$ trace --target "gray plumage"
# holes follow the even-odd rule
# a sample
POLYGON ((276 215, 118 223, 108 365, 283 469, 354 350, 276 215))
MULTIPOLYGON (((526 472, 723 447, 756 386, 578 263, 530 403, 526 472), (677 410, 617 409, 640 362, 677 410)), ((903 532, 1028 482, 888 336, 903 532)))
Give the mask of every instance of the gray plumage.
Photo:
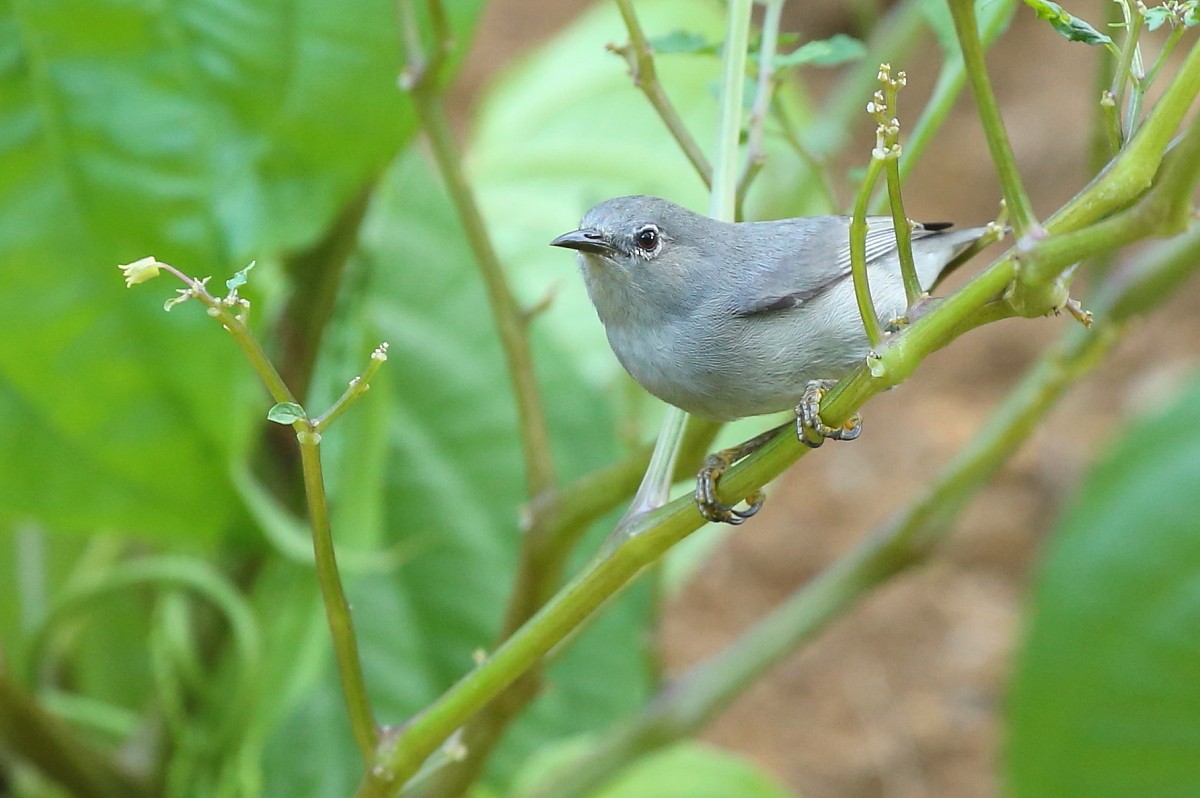
MULTIPOLYGON (((743 223, 719 222, 654 196, 632 196, 607 200, 588 211, 577 229, 550 243, 577 250, 586 287, 618 360, 637 382, 660 399, 697 415, 722 421, 794 408, 810 380, 838 378, 865 359, 869 347, 854 297, 849 250, 849 217, 826 216, 743 223)), ((869 281, 881 322, 904 314, 906 305, 891 217, 870 217, 866 246, 869 281)), ((917 225, 912 232, 913 255, 922 287, 929 291, 952 259, 986 231, 984 227, 948 232, 945 225, 917 225)))

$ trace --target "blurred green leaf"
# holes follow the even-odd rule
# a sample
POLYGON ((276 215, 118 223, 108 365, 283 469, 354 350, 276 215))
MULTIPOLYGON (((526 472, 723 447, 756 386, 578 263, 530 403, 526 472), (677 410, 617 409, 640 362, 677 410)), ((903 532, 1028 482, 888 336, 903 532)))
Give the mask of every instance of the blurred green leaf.
POLYGON ((829 39, 809 41, 790 53, 780 54, 775 57, 774 66, 777 71, 805 65, 822 66, 833 66, 860 59, 866 54, 866 49, 862 42, 844 34, 836 34, 829 39))
POLYGON ((692 54, 715 55, 719 53, 721 46, 721 42, 711 42, 704 36, 696 32, 677 29, 657 37, 647 39, 654 53, 662 55, 683 53, 692 54))
POLYGON ((1070 41, 1080 42, 1091 45, 1103 45, 1112 46, 1114 41, 1108 36, 1101 33, 1085 21, 1069 13, 1061 6, 1049 0, 1024 0, 1025 4, 1033 9, 1039 18, 1048 21, 1060 35, 1070 41))
POLYGON ((712 746, 688 742, 671 747, 641 760, 615 779, 610 785, 593 794, 593 798, 730 798, 788 798, 791 794, 776 782, 740 757, 712 746))
MULTIPOLYGON (((691 741, 676 744, 648 755, 622 771, 602 788, 588 792, 586 798, 733 798, 787 798, 792 795, 772 778, 739 756, 707 744, 691 741)), ((550 747, 539 753, 519 775, 511 795, 518 798, 586 753, 593 739, 582 735, 550 747)))
POLYGON ((1073 795, 1108 798, 1193 796, 1200 781, 1200 618, 1200 464, 1200 387, 1193 387, 1170 411, 1136 422, 1084 482, 1075 504, 1065 513, 1046 552, 1036 583, 1024 645, 1019 655, 1010 700, 1009 770, 1014 796, 1028 798, 1073 795))
MULTIPOLYGON (((54 529, 93 530, 102 526, 151 536, 208 539, 226 529, 238 503, 223 476, 245 413, 261 418, 264 406, 244 403, 254 379, 231 343, 202 312, 162 315, 163 279, 126 292, 112 266, 152 254, 194 276, 227 275, 239 264, 303 247, 319 238, 337 210, 382 168, 413 132, 413 118, 395 82, 403 58, 391 0, 371 0, 348 9, 309 0, 184 0, 169 4, 100 0, 17 2, 0 15, 0 312, 5 321, 5 346, 0 347, 0 404, 23 423, 0 426, 0 481, 21 486, 0 495, 0 522, 34 518, 54 529)), ((481 0, 467 0, 448 9, 457 40, 465 41, 481 0)))

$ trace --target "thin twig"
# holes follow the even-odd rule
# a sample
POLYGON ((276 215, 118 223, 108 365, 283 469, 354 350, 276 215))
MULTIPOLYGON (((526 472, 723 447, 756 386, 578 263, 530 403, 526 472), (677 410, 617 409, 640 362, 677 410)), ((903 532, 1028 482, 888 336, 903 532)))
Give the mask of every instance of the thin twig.
POLYGON ((1011 214, 1018 240, 1032 234, 1037 238, 1039 228, 1037 220, 1022 181, 988 74, 976 18, 974 0, 950 0, 950 7, 966 69, 972 85, 981 122, 1000 184, 1011 214))
POLYGON ((713 170, 702 150, 686 126, 665 92, 657 77, 652 49, 642 29, 630 0, 615 0, 630 37, 630 42, 623 47, 611 47, 613 51, 622 55, 628 64, 635 86, 643 92, 660 117, 679 146, 707 187, 712 188, 713 170))
MULTIPOLYGON (((461 158, 445 113, 440 80, 449 46, 449 28, 441 0, 428 0, 434 39, 432 56, 426 56, 415 26, 412 0, 399 0, 398 16, 405 33, 408 65, 400 83, 409 93, 483 279, 505 357, 517 407, 528 496, 534 506, 554 499, 557 483, 548 426, 535 374, 529 332, 529 317, 519 306, 513 295, 471 187, 462 169, 461 158)), ((462 733, 466 756, 443 767, 424 787, 428 795, 461 794, 472 781, 511 719, 540 691, 539 675, 535 669, 474 719, 462 733)), ((518 559, 518 577, 511 594, 499 640, 504 640, 540 607, 546 594, 562 581, 561 565, 547 566, 546 537, 525 531, 518 559)), ((535 530, 544 520, 532 515, 530 525, 535 530)))
POLYGON ((765 163, 764 133, 766 121, 772 103, 777 82, 774 64, 783 9, 786 0, 767 0, 762 26, 756 90, 752 107, 747 122, 747 148, 744 167, 737 186, 736 197, 737 217, 742 218, 741 208, 750 187, 765 163))
POLYGON ((884 63, 880 68, 880 80, 883 85, 884 107, 887 118, 883 123, 885 130, 886 182, 901 273, 906 296, 906 307, 911 308, 924 293, 916 269, 911 246, 911 226, 904 208, 899 163, 901 148, 899 141, 898 97, 899 89, 905 85, 907 75, 901 70, 892 78, 890 65, 884 63))
MULTIPOLYGON (((465 235, 479 267, 504 353, 517 404, 528 495, 532 497, 554 488, 556 481, 547 424, 534 369, 528 332, 522 313, 512 293, 470 185, 462 171, 461 159, 448 122, 437 81, 447 45, 444 14, 440 11, 440 0, 430 0, 434 22, 441 20, 432 56, 427 58, 421 51, 410 52, 405 83, 431 147, 433 155, 464 229, 465 235)), ((411 0, 399 0, 401 9, 411 6, 411 0)))
MULTIPOLYGON (((305 413, 291 423, 299 442, 318 581, 334 647, 338 670, 354 736, 365 765, 373 759, 378 732, 370 708, 349 605, 343 589, 332 544, 327 504, 321 469, 319 444, 321 436, 305 413)), ((158 266, 180 278, 189 288, 179 290, 181 296, 166 303, 168 308, 189 298, 196 298, 235 340, 276 402, 300 406, 239 314, 246 304, 233 289, 225 299, 215 298, 206 288, 207 278, 198 281, 166 263, 158 266)))

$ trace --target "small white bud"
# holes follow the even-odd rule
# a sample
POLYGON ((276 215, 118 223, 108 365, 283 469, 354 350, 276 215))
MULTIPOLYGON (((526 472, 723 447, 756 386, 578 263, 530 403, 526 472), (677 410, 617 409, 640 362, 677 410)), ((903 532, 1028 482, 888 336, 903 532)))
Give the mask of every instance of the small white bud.
POLYGON ((152 256, 147 256, 131 263, 117 266, 122 272, 127 288, 147 281, 157 276, 161 267, 165 265, 152 256))

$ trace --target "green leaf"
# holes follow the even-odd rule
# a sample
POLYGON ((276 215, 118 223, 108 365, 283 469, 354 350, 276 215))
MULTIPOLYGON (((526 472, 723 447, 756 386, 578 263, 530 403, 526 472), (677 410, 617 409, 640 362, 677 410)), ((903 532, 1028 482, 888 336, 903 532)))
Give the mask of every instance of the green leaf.
POLYGON ((699 33, 677 29, 667 34, 647 39, 648 43, 655 54, 663 55, 684 53, 685 54, 717 55, 721 47, 721 42, 711 42, 703 35, 699 33))
POLYGON ((248 272, 256 266, 256 261, 251 261, 246 267, 236 272, 234 276, 225 281, 226 286, 228 290, 233 291, 247 284, 248 280, 248 272))
POLYGON ((268 420, 281 425, 290 425, 298 421, 304 421, 307 417, 305 411, 300 405, 290 402, 278 403, 271 407, 267 415, 268 420))
POLYGON ((1026 4, 1034 10, 1038 17, 1049 22, 1060 35, 1070 41, 1082 42, 1091 45, 1101 45, 1112 46, 1114 41, 1108 36, 1101 33, 1085 21, 1070 14, 1058 4, 1048 0, 1025 0, 1026 4))
POLYGON ((787 798, 791 794, 771 778, 740 757, 712 746, 690 742, 677 745, 642 759, 606 787, 596 792, 592 798, 727 798, 732 795, 741 798, 787 798))
POLYGON ((1156 30, 1171 19, 1174 15, 1164 6, 1160 5, 1143 9, 1141 11, 1147 30, 1152 31, 1156 30))
POLYGON ((1102 798, 1193 796, 1200 776, 1200 691, 1197 687, 1200 658, 1200 491, 1200 391, 1197 385, 1167 412, 1125 426, 1129 431, 1085 480, 1078 498, 1062 518, 1043 558, 1010 695, 1009 772, 1015 798, 1074 795, 1102 798))
MULTIPOLYGON (((587 798, 755 798, 789 798, 792 794, 771 777, 741 757, 710 745, 696 742, 682 742, 643 757, 621 772, 602 788, 588 793, 587 798)), ((586 737, 567 740, 540 753, 519 776, 512 797, 520 798, 535 788, 542 779, 564 778, 556 774, 586 752, 594 740, 586 737)))
POLYGON ((790 53, 777 55, 774 62, 775 70, 783 70, 804 65, 823 66, 833 66, 860 59, 866 54, 866 48, 860 41, 844 34, 837 34, 828 39, 810 41, 790 53))

